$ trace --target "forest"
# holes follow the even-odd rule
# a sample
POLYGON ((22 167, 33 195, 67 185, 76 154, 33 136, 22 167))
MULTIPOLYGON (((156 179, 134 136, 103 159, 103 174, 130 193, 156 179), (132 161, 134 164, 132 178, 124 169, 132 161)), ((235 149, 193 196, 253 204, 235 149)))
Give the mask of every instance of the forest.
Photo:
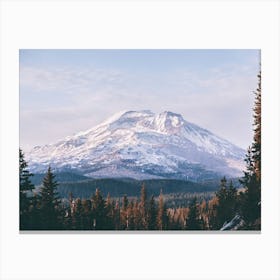
POLYGON ((225 177, 221 178, 219 188, 210 199, 203 199, 194 195, 187 207, 169 206, 165 200, 162 190, 158 197, 148 194, 147 187, 143 183, 138 197, 129 198, 124 194, 121 199, 110 198, 110 193, 104 195, 99 188, 87 198, 74 197, 70 191, 67 200, 60 198, 58 190, 58 183, 50 165, 42 181, 42 186, 38 192, 34 191, 35 187, 31 180, 33 175, 28 169, 28 164, 21 149, 19 151, 19 222, 20 230, 113 230, 165 231, 173 230, 261 230, 261 224, 261 72, 258 76, 258 86, 255 92, 255 96, 253 129, 254 135, 251 146, 248 148, 245 160, 246 167, 240 180, 242 188, 236 189, 231 180, 227 180, 225 177))

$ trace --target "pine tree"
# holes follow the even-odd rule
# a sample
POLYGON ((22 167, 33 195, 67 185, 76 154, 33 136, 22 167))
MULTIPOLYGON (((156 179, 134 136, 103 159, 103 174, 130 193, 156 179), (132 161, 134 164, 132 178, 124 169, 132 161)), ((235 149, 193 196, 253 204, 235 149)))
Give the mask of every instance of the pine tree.
POLYGON ((103 230, 107 229, 106 226, 106 218, 107 214, 106 211, 105 202, 103 198, 99 189, 97 187, 95 195, 93 196, 92 203, 94 215, 94 229, 99 230, 103 230))
POLYGON ((121 210, 121 228, 123 229, 127 229, 128 227, 128 215, 127 210, 129 201, 128 203, 128 201, 126 193, 123 197, 122 205, 121 210))
POLYGON ((258 87, 256 91, 255 92, 255 97, 254 118, 254 139, 252 147, 253 155, 254 166, 254 170, 256 175, 256 180, 258 185, 256 188, 260 187, 261 179, 261 71, 258 76, 258 87))
POLYGON ((147 217, 147 222, 149 231, 150 230, 154 230, 156 229, 156 225, 157 211, 155 203, 154 196, 152 196, 149 202, 147 217))
POLYGON ((157 217, 157 228, 160 230, 166 230, 168 225, 168 218, 165 205, 164 202, 162 191, 160 193, 159 199, 159 203, 157 217))
POLYGON ((130 201, 128 205, 127 211, 128 219, 128 225, 127 229, 130 230, 134 230, 135 228, 134 210, 134 202, 132 201, 130 201))
POLYGON ((34 216, 33 214, 35 213, 34 204, 35 204, 33 190, 34 190, 34 186, 31 182, 31 177, 34 175, 28 171, 28 165, 24 158, 24 155, 21 149, 19 149, 19 184, 20 182, 19 190, 20 198, 19 196, 20 202, 20 229, 22 230, 27 229, 31 229, 33 225, 34 221, 34 216))
POLYGON ((137 231, 138 230, 142 229, 142 218, 140 209, 140 205, 138 201, 137 200, 134 204, 133 211, 134 223, 134 227, 137 231))
POLYGON ((201 230, 203 225, 203 222, 200 217, 199 210, 196 197, 192 199, 191 203, 190 203, 188 216, 186 222, 186 229, 189 230, 201 230))
POLYGON ((40 191, 39 201, 40 209, 40 213, 42 221, 42 229, 49 230, 54 230, 61 229, 62 223, 61 201, 60 201, 57 189, 58 184, 55 179, 55 175, 52 172, 51 167, 49 167, 46 175, 43 180, 43 185, 40 191))
POLYGON ((261 201, 261 71, 258 76, 258 87, 255 93, 254 120, 254 136, 252 146, 252 148, 249 147, 246 157, 246 169, 243 177, 240 181, 243 185, 245 189, 245 193, 240 195, 242 215, 246 223, 246 229, 260 229, 261 207, 260 205, 261 201))
POLYGON ((86 230, 92 230, 92 219, 93 221, 92 209, 91 200, 87 199, 83 199, 82 202, 82 219, 83 229, 86 230))
POLYGON ((147 217, 147 207, 148 209, 147 200, 147 193, 144 183, 141 188, 141 190, 140 205, 141 222, 142 229, 146 229, 148 228, 147 217))
POLYGON ((225 177, 224 176, 221 180, 220 188, 216 194, 216 195, 218 199, 218 203, 216 207, 216 212, 217 218, 216 223, 217 221, 217 227, 220 228, 225 222, 230 220, 229 214, 227 210, 227 190, 226 185, 227 181, 225 177))
POLYGON ((236 215, 237 205, 237 191, 235 187, 233 185, 231 180, 229 187, 228 185, 227 187, 227 181, 225 177, 221 180, 221 185, 219 190, 216 194, 216 195, 218 199, 218 203, 216 206, 216 229, 218 229, 223 226, 224 223, 228 222, 236 215))
POLYGON ((81 230, 83 229, 82 220, 82 202, 80 198, 78 198, 75 200, 75 204, 73 214, 73 224, 75 229, 77 230, 81 230))
POLYGON ((114 226, 114 214, 115 208, 114 210, 114 205, 113 200, 112 202, 109 192, 108 194, 105 202, 105 206, 107 215, 107 219, 106 223, 107 229, 111 229, 111 230, 115 229, 114 226))

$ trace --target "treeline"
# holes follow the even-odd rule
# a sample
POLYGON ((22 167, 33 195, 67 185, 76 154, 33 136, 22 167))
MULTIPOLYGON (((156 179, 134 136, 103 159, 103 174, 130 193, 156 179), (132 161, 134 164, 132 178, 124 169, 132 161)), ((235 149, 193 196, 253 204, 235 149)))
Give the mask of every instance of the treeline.
MULTIPOLYGON (((120 199, 112 199, 109 193, 105 199, 99 189, 88 199, 75 198, 70 192, 68 199, 63 201, 60 199, 57 190, 58 184, 50 167, 43 179, 42 186, 38 192, 34 192, 34 186, 29 179, 33 176, 28 170, 22 151, 20 150, 20 230, 218 230, 226 223, 232 219, 238 214, 243 216, 245 221, 239 229, 258 229, 259 224, 252 224, 256 217, 252 214, 256 210, 248 211, 247 204, 248 191, 242 191, 238 192, 231 182, 227 182, 226 178, 222 178, 220 187, 213 198, 207 201, 194 195, 188 207, 167 207, 162 191, 158 197, 148 196, 145 185, 142 185, 141 191, 139 199, 135 198, 129 198, 125 195, 120 199)), ((247 173, 242 180, 246 180, 251 176, 247 173)))
MULTIPOLYGON (((88 178, 85 180, 70 182, 64 182, 60 180, 62 174, 58 172, 56 178, 59 183, 58 190, 61 197, 68 197, 70 192, 72 192, 74 197, 86 198, 90 197, 98 187, 102 193, 106 195, 110 193, 111 197, 121 197, 126 194, 129 197, 138 197, 140 193, 142 185, 145 184, 148 196, 155 195, 153 196, 158 196, 161 190, 165 196, 177 193, 188 193, 195 192, 199 193, 212 191, 213 192, 217 190, 217 183, 220 180, 215 180, 207 182, 195 183, 195 182, 172 179, 157 179, 139 180, 124 178, 100 178, 96 179, 88 178)), ((37 185, 41 184, 43 175, 40 182, 37 185)), ((31 182, 34 182, 33 177, 31 182)))

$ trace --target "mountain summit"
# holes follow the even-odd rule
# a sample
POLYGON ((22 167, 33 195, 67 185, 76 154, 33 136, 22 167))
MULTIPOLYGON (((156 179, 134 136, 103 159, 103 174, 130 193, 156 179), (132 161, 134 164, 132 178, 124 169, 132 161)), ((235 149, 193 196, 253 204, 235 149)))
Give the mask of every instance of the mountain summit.
POLYGON ((186 179, 195 181, 223 176, 241 176, 243 166, 244 150, 200 127, 185 120, 181 115, 167 111, 157 114, 147 110, 141 111, 127 111, 116 114, 107 120, 89 130, 77 133, 53 144, 33 148, 27 156, 31 172, 45 172, 49 164, 58 171, 73 171, 91 177, 128 177, 137 179, 160 178, 167 178, 186 179))

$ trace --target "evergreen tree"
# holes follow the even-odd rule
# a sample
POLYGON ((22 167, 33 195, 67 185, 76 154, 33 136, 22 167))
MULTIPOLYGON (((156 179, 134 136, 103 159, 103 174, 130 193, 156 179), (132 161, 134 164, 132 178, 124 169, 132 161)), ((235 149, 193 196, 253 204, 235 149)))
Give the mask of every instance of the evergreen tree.
POLYGON ((107 229, 111 229, 111 230, 115 229, 114 226, 114 214, 115 208, 114 210, 114 205, 113 200, 112 202, 109 192, 108 194, 105 202, 105 206, 107 215, 107 221, 106 223, 107 229))
POLYGON ((142 229, 146 229, 148 228, 147 215, 147 207, 148 209, 147 200, 147 193, 144 183, 141 188, 141 192, 140 203, 140 207, 141 223, 142 229))
POLYGON ((20 229, 22 230, 27 229, 31 229, 33 225, 34 221, 34 204, 35 204, 33 192, 34 186, 31 182, 31 177, 34 175, 28 171, 28 165, 24 158, 24 155, 21 149, 19 149, 19 181, 20 185, 19 185, 20 213, 20 229))
POLYGON ((246 163, 246 171, 244 171, 244 175, 240 182, 244 185, 245 189, 245 193, 240 193, 241 206, 241 210, 243 218, 246 222, 249 230, 252 226, 253 228, 253 223, 260 217, 260 193, 261 195, 260 186, 260 181, 257 176, 254 166, 252 149, 249 148, 245 159, 246 163))
POLYGON ((260 229, 261 207, 260 205, 261 201, 261 71, 258 76, 258 87, 255 93, 254 120, 254 136, 253 141, 252 148, 249 147, 246 157, 246 170, 243 177, 240 181, 245 188, 245 193, 240 196, 242 205, 241 209, 243 218, 245 220, 247 229, 260 229))
POLYGON ((127 213, 128 203, 129 203, 127 197, 127 195, 124 195, 123 198, 121 212, 121 228, 123 229, 127 229, 128 227, 128 211, 127 213))
POLYGON ((261 179, 261 71, 258 76, 258 87, 256 91, 255 92, 255 97, 254 118, 254 140, 252 145, 253 157, 254 165, 254 169, 256 176, 257 185, 256 188, 260 187, 261 179))
POLYGON ((166 230, 168 225, 168 218, 165 205, 164 202, 162 191, 160 193, 159 199, 159 203, 157 217, 157 228, 160 230, 166 230))
POLYGON ((189 207, 189 211, 188 216, 186 222, 186 229, 189 230, 201 230, 203 225, 203 222, 201 218, 200 217, 199 210, 196 197, 194 198, 193 198, 189 207))
POLYGON ((135 229, 135 225, 134 212, 133 213, 134 209, 134 202, 132 201, 130 201, 128 205, 127 211, 128 219, 128 225, 127 229, 129 230, 133 230, 135 229))
POLYGON ((120 230, 121 228, 121 215, 120 211, 121 213, 120 204, 120 200, 119 200, 115 202, 114 211, 114 226, 116 230, 120 230))
POLYGON ((148 229, 150 230, 154 230, 156 229, 156 225, 157 211, 155 203, 154 196, 152 196, 149 202, 147 217, 148 229))
POLYGON ((52 172, 51 167, 49 167, 46 175, 43 180, 43 185, 40 191, 39 202, 40 208, 40 212, 42 223, 42 229, 50 230, 54 230, 61 229, 62 223, 61 202, 57 190, 58 183, 55 180, 55 176, 52 172))
POLYGON ((82 202, 82 219, 83 229, 86 230, 92 230, 92 219, 93 221, 92 209, 91 200, 87 199, 83 199, 82 202))
POLYGON ((138 230, 142 229, 142 218, 140 210, 140 206, 138 201, 137 200, 134 204, 133 210, 134 226, 135 229, 138 230))
POLYGON ((218 203, 216 206, 216 229, 218 229, 223 226, 224 223, 228 222, 236 215, 237 201, 237 191, 234 187, 231 180, 229 187, 227 185, 227 181, 225 177, 221 180, 221 185, 219 190, 216 194, 216 195, 218 199, 218 203))
POLYGON ((83 216, 82 218, 83 211, 82 202, 80 198, 77 198, 75 201, 75 205, 73 215, 73 224, 75 229, 78 230, 82 230, 83 228, 83 216))
POLYGON ((95 195, 93 196, 92 207, 93 205, 94 219, 94 229, 99 230, 103 230, 107 229, 106 226, 106 218, 107 214, 106 211, 105 202, 103 198, 99 189, 97 187, 95 195))

